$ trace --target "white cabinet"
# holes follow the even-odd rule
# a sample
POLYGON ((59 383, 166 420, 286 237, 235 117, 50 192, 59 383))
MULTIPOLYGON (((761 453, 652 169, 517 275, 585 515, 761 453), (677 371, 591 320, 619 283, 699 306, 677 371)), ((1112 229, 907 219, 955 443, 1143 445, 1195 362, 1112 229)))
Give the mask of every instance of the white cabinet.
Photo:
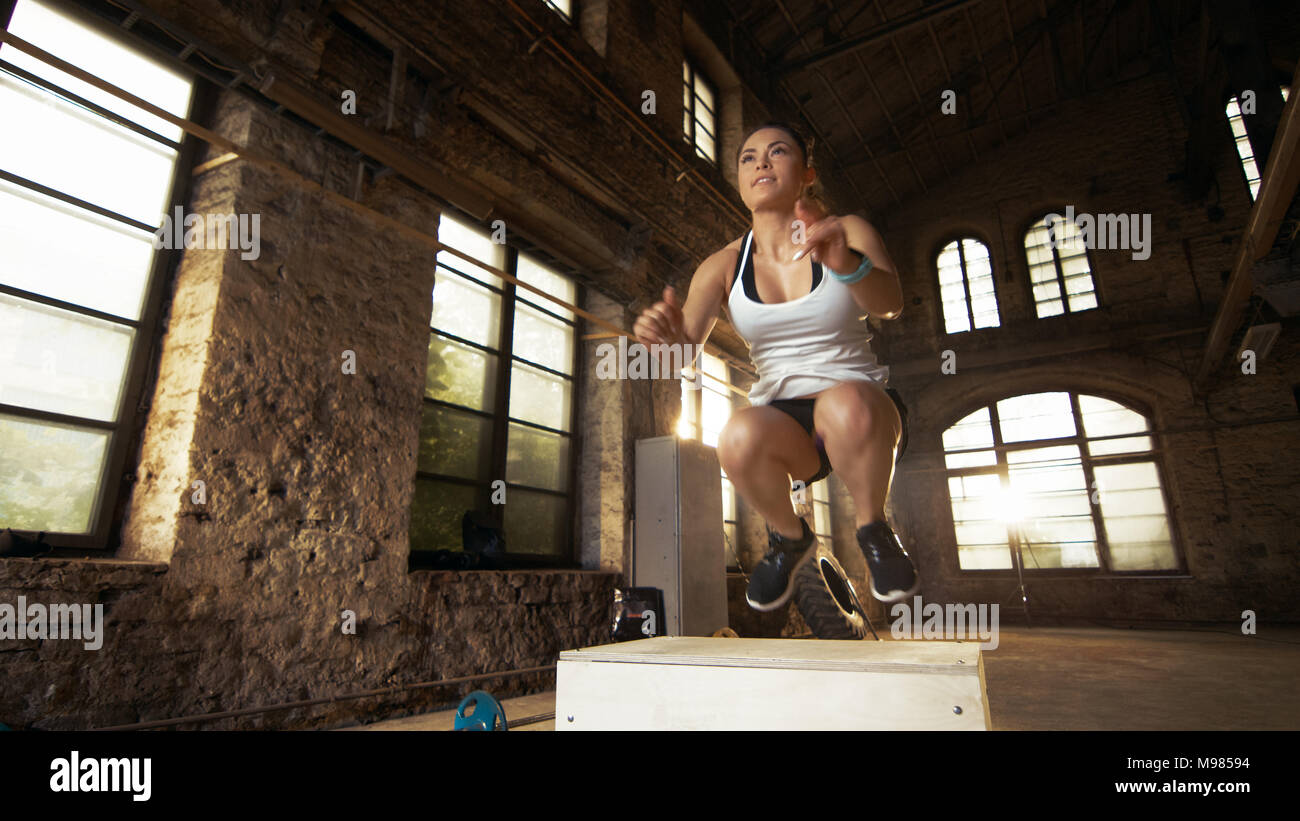
POLYGON ((668 636, 710 636, 720 628, 728 626, 720 468, 715 449, 695 440, 667 436, 638 440, 635 446, 635 524, 632 569, 632 587, 655 587, 663 590, 665 611, 661 634, 668 636))

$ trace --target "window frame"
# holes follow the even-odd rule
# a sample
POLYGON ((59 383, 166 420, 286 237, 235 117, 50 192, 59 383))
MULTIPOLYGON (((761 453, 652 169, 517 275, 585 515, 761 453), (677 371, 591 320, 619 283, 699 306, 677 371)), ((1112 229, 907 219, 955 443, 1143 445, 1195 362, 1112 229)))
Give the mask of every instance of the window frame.
POLYGON ((566 24, 573 25, 578 17, 579 12, 578 3, 582 0, 569 0, 570 8, 567 13, 554 4, 551 0, 542 0, 543 4, 554 13, 558 14, 566 24))
POLYGON ((713 141, 714 157, 707 157, 698 145, 696 129, 701 127, 696 114, 696 103, 705 104, 698 97, 695 91, 695 83, 697 79, 710 91, 714 100, 714 108, 710 110, 716 130, 719 119, 718 112, 719 94, 718 89, 709 76, 700 70, 690 57, 683 55, 683 67, 689 75, 689 79, 684 79, 684 84, 689 88, 691 105, 687 113, 692 129, 684 135, 684 140, 692 150, 692 154, 716 166, 718 165, 719 143, 718 135, 704 128, 713 141))
MULTIPOLYGON (((483 480, 419 469, 418 458, 414 478, 472 487, 475 491, 475 510, 487 513, 494 525, 504 528, 504 506, 490 503, 493 482, 499 479, 505 483, 507 505, 511 489, 565 498, 565 525, 563 537, 568 548, 564 554, 544 555, 509 552, 511 533, 505 533, 507 551, 504 555, 508 569, 580 569, 579 550, 575 543, 578 469, 581 444, 577 431, 582 399, 578 376, 582 362, 581 336, 585 326, 580 314, 569 320, 537 301, 520 296, 516 284, 503 280, 499 287, 483 281, 439 261, 435 268, 500 296, 498 336, 499 347, 494 349, 439 329, 429 322, 430 342, 435 335, 495 356, 498 361, 491 412, 432 398, 421 388, 421 416, 427 404, 491 421, 490 461, 483 480), (506 477, 510 424, 560 435, 569 440, 569 461, 566 491, 558 491, 508 481, 506 477), (512 371, 516 362, 568 380, 571 389, 568 432, 510 417, 509 406, 512 371), (570 375, 514 354, 515 317, 521 303, 571 327, 574 341, 570 375)), ((459 548, 410 549, 410 570, 432 570, 433 554, 440 549, 463 552, 463 545, 459 548)), ((507 242, 502 270, 517 277, 520 254, 531 251, 507 242)), ((536 261, 574 283, 575 306, 584 308, 584 288, 578 279, 542 259, 536 261)), ((443 212, 489 236, 491 229, 451 207, 443 212)), ((468 264, 454 256, 451 261, 468 264)))
POLYGON ((939 306, 939 320, 941 332, 946 336, 956 336, 961 334, 995 330, 1004 327, 1001 296, 997 282, 997 266, 994 258, 993 247, 978 231, 961 231, 947 233, 942 240, 936 243, 930 256, 935 277, 933 281, 936 301, 939 306), (961 242, 968 239, 980 242, 988 252, 995 304, 998 310, 998 325, 977 328, 975 324, 964 251, 961 246, 961 242), (942 285, 939 278, 939 259, 947 245, 957 241, 962 268, 963 283, 967 316, 971 327, 965 331, 947 331, 947 318, 944 312, 942 285))
MULTIPOLYGON (((707 355, 719 360, 726 370, 726 388, 723 395, 729 400, 732 415, 738 410, 736 394, 731 388, 735 387, 733 366, 724 358, 701 350, 696 365, 700 382, 699 389, 686 388, 688 381, 685 377, 681 380, 683 401, 682 412, 678 423, 674 428, 674 435, 681 436, 680 425, 686 414, 686 396, 692 401, 694 422, 690 424, 690 438, 704 444, 703 397, 705 379, 718 381, 704 371, 703 358, 707 355)), ((727 558, 729 563, 726 567, 728 572, 740 572, 740 565, 729 562, 737 561, 740 550, 741 527, 742 523, 739 504, 741 500, 733 482, 725 474, 725 470, 720 470, 720 477, 726 484, 722 492, 727 493, 726 486, 730 487, 733 520, 723 517, 724 549, 728 548, 725 529, 727 525, 735 525, 736 543, 731 545, 727 558)))
POLYGON ((942 469, 944 492, 946 497, 945 514, 952 542, 945 556, 958 576, 965 578, 1016 578, 1020 572, 1032 578, 1174 578, 1190 576, 1184 544, 1171 501, 1171 489, 1164 456, 1168 449, 1151 409, 1143 402, 1107 389, 1056 385, 1041 386, 1002 394, 993 398, 962 404, 941 429, 939 451, 942 457, 955 453, 993 450, 996 457, 995 465, 948 468, 945 463, 942 469), (1096 539, 1099 566, 1091 568, 1043 568, 1017 565, 1025 545, 1021 543, 1021 528, 1007 525, 1007 543, 1012 566, 1008 568, 962 568, 960 562, 960 551, 948 482, 950 478, 971 475, 996 475, 1004 489, 1009 483, 1008 452, 1057 446, 1072 445, 1077 446, 1096 539), (1176 567, 1162 570, 1118 570, 1111 567, 1110 547, 1100 504, 1090 502, 1095 480, 1094 467, 1148 462, 1153 465, 1158 479, 1176 567), (1021 396, 1056 392, 1068 393, 1076 431, 1074 436, 1021 441, 1004 443, 997 408, 999 402, 1021 396), (1116 435, 1112 439, 1141 436, 1151 439, 1152 447, 1143 451, 1095 456, 1088 453, 1087 443, 1107 438, 1083 436, 1082 415, 1078 400, 1080 394, 1106 399, 1142 416, 1148 423, 1148 432, 1116 435), (989 447, 949 451, 943 447, 941 435, 967 416, 982 409, 989 411, 993 442, 989 447))
MULTIPOLYGON (((1232 150, 1252 204, 1258 199, 1258 188, 1262 186, 1263 166, 1255 152, 1255 144, 1250 135, 1250 130, 1245 119, 1246 115, 1240 111, 1240 97, 1235 93, 1228 93, 1221 108, 1224 114, 1232 146, 1232 150), (1236 104, 1238 111, 1236 117, 1241 123, 1244 138, 1250 150, 1250 161, 1259 175, 1253 185, 1245 167, 1246 158, 1241 156, 1237 142, 1238 140, 1232 127, 1233 116, 1226 111, 1229 104, 1236 104)), ((1285 80, 1278 84, 1279 93, 1283 97, 1284 105, 1288 101, 1290 89, 1285 80)))
MULTIPOLYGON (((184 249, 155 249, 148 271, 140 318, 134 320, 0 283, 1 294, 131 328, 136 332, 124 371, 121 397, 114 420, 106 421, 0 403, 0 413, 34 423, 54 423, 110 433, 102 472, 98 478, 98 491, 91 513, 88 534, 44 530, 44 542, 55 549, 53 557, 103 557, 119 549, 131 486, 136 480, 136 466, 127 466, 128 458, 138 452, 150 412, 139 409, 146 389, 157 383, 149 380, 160 355, 160 333, 164 300, 172 288, 184 249)), ((212 105, 212 85, 190 67, 174 60, 164 60, 116 27, 73 4, 49 3, 61 14, 149 60, 164 62, 169 69, 187 78, 191 85, 190 105, 184 119, 202 118, 212 105)), ((199 140, 186 131, 176 143, 160 134, 148 137, 178 150, 166 201, 167 215, 188 204, 199 140)), ((136 229, 142 227, 137 221, 30 180, 6 173, 5 182, 136 229)), ((110 122, 138 134, 153 133, 71 93, 49 81, 24 71, 12 73, 57 98, 69 99, 110 122)), ((18 2, 0 2, 0 24, 8 32, 18 2)), ((38 532, 14 528, 15 532, 34 539, 38 532)))
MULTIPOLYGON (((1086 314, 1090 311, 1099 311, 1107 306, 1108 302, 1103 298, 1103 289, 1098 276, 1092 249, 1085 246, 1083 252, 1092 282, 1092 293, 1096 296, 1097 306, 1079 311, 1070 311, 1059 250, 1049 243, 1048 248, 1052 251, 1054 267, 1064 309, 1062 313, 1049 316, 1038 316, 1038 301, 1034 294, 1034 285, 1031 270, 1033 264, 1029 259, 1025 241, 1029 232, 1044 221, 1047 217, 1054 214, 1059 215, 1064 219, 1066 205, 1062 204, 1058 207, 1045 210, 1024 222, 1019 232, 1019 246, 1020 256, 1025 264, 1025 283, 1029 306, 1034 310, 1034 321, 1048 321, 1069 316, 1078 316, 1086 314)), ((1076 214, 1081 212, 1075 203, 1076 214)))

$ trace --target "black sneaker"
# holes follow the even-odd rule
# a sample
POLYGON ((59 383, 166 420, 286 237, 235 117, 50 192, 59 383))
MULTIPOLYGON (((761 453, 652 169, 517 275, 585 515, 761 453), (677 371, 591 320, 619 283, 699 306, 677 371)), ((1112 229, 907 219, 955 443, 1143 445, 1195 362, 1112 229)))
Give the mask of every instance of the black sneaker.
POLYGON ((914 595, 919 588, 919 578, 913 563, 898 537, 886 521, 879 521, 860 527, 857 532, 857 539, 866 559, 871 579, 871 594, 877 600, 888 603, 901 601, 914 595))
POLYGON ((797 571, 816 553, 817 541, 806 522, 800 519, 803 536, 799 540, 787 539, 769 528, 769 551, 751 573, 746 598, 750 607, 761 612, 772 611, 785 605, 791 597, 794 589, 793 579, 797 571))

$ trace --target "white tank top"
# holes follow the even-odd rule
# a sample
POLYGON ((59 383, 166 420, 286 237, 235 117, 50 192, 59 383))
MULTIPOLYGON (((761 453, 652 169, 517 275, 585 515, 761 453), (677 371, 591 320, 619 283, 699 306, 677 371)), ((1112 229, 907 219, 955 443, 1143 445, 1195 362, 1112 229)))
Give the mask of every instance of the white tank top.
POLYGON ((751 405, 765 405, 777 399, 794 398, 814 394, 845 381, 874 381, 884 385, 888 379, 889 367, 878 364, 869 344, 872 334, 847 285, 823 273, 821 264, 813 262, 813 284, 809 294, 788 302, 769 304, 759 301, 754 274, 751 229, 743 244, 727 303, 734 328, 747 343, 759 377, 749 394, 751 405))

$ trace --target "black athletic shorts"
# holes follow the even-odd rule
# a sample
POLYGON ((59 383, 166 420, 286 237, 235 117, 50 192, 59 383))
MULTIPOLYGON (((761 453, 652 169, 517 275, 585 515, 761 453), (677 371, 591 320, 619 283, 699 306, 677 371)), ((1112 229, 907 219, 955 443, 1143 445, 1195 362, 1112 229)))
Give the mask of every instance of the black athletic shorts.
MULTIPOLYGON (((805 486, 809 486, 827 476, 833 471, 820 436, 815 434, 813 425, 815 397, 804 399, 782 399, 771 401, 770 406, 782 411, 794 418, 814 439, 820 457, 820 468, 816 475, 805 481, 805 486)), ((885 390, 898 409, 902 425, 901 435, 896 454, 896 464, 902 457, 908 443, 908 411, 897 391, 887 386, 885 390)))

